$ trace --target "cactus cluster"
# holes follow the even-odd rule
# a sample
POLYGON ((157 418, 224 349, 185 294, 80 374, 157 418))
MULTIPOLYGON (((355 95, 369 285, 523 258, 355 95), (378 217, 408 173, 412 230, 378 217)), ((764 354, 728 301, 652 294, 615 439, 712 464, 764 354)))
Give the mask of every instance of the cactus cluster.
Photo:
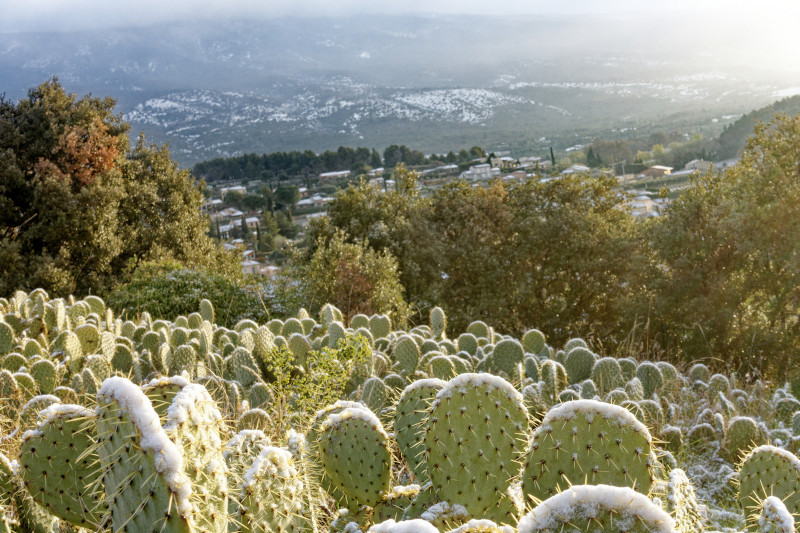
POLYGON ((196 313, 167 320, 141 315, 134 320, 116 316, 99 297, 52 299, 39 290, 0 300, 0 389, 5 415, 0 421, 0 492, 5 531, 275 531, 440 531, 453 533, 535 531, 704 531, 712 522, 753 531, 790 531, 790 519, 800 513, 800 460, 800 403, 788 389, 753 380, 744 382, 734 374, 715 374, 698 362, 685 375, 669 363, 602 356, 580 338, 556 348, 535 328, 516 339, 476 320, 462 333, 450 331, 443 309, 433 308, 429 324, 396 331, 386 315, 346 317, 327 304, 315 320, 306 311, 261 325, 245 319, 230 329, 214 324, 214 307, 204 299, 196 313), (320 353, 331 353, 328 369, 344 371, 340 400, 316 412, 303 411, 306 399, 294 388, 295 380, 325 378, 316 364, 320 353), (356 337, 368 348, 369 358, 354 358, 346 347, 356 337), (714 468, 696 468, 695 458, 714 468))

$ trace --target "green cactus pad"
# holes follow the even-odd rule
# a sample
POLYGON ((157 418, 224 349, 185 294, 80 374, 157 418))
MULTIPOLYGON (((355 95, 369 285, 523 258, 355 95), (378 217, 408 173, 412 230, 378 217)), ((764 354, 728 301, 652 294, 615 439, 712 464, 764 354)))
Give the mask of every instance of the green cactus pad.
POLYGON ((524 349, 522 345, 519 341, 512 339, 504 339, 497 343, 489 357, 488 368, 491 372, 503 375, 508 379, 513 380, 519 377, 518 367, 524 360, 524 349))
POLYGON ((724 439, 722 442, 722 451, 725 458, 732 462, 738 462, 747 451, 763 442, 763 435, 755 420, 750 417, 738 416, 729 420, 724 432, 724 439))
POLYGON ((180 450, 168 437, 162 428, 159 419, 150 402, 140 388, 124 378, 112 377, 105 381, 98 393, 97 425, 98 452, 103 478, 103 484, 110 507, 108 517, 112 530, 181 532, 190 533, 193 529, 195 509, 192 503, 192 486, 183 471, 183 456, 180 450))
POLYGON ((375 506, 391 488, 391 471, 392 457, 389 446, 389 439, 380 422, 374 414, 365 408, 347 408, 336 414, 330 414, 320 428, 319 450, 325 474, 344 494, 352 506, 368 505, 375 506))
POLYGON ((570 384, 575 384, 591 377, 596 360, 595 356, 591 351, 584 347, 576 347, 567 353, 564 364, 570 384))
POLYGON ((526 440, 528 418, 522 395, 502 378, 488 374, 470 374, 461 374, 449 382, 437 395, 431 406, 425 430, 425 444, 428 472, 438 498, 454 504, 463 505, 473 518, 483 518, 494 512, 514 477, 519 473, 526 440))
POLYGON ((26 432, 23 436, 20 451, 21 475, 25 486, 35 501, 44 507, 50 513, 79 527, 97 529, 105 512, 101 495, 102 489, 99 485, 100 472, 96 465, 98 459, 93 436, 95 420, 94 412, 78 405, 68 405, 54 404, 42 412, 43 421, 37 429, 26 432))
POLYGON ((301 531, 300 525, 303 521, 301 492, 303 488, 302 480, 298 475, 291 453, 286 450, 270 446, 265 446, 245 473, 240 489, 234 497, 240 500, 238 521, 241 533, 279 533, 301 531))
POLYGON ((740 466, 740 476, 739 501, 745 511, 745 517, 751 525, 757 520, 760 505, 768 496, 775 496, 781 499, 790 513, 795 516, 800 515, 800 460, 793 454, 785 450, 770 445, 766 445, 755 448, 747 454, 740 466))
POLYGON ((194 495, 193 503, 198 511, 195 515, 195 525, 199 530, 207 532, 224 533, 227 529, 227 481, 221 442, 222 417, 217 405, 202 385, 191 383, 181 388, 168 408, 164 431, 183 453, 184 474, 191 484, 194 495))
POLYGON ((557 406, 549 411, 533 434, 522 478, 522 490, 526 503, 545 499, 572 485, 583 484, 603 484, 634 488, 638 491, 647 494, 652 483, 653 467, 651 456, 652 439, 646 427, 623 407, 591 400, 577 400, 557 406))
POLYGON ((427 419, 430 406, 436 396, 446 385, 445 381, 436 378, 419 380, 405 387, 396 404, 394 427, 397 442, 402 454, 416 478, 418 483, 423 484, 429 480, 426 466, 424 441, 425 429, 424 424, 427 419))
POLYGON ((417 366, 420 356, 420 350, 417 344, 411 336, 402 336, 395 344, 392 355, 393 360, 399 364, 403 374, 408 375, 413 373, 417 366))
POLYGON ((419 493, 420 489, 419 485, 415 485, 393 487, 391 491, 385 495, 384 499, 376 505, 373 511, 373 522, 380 523, 386 520, 400 520, 404 512, 413 502, 419 493))

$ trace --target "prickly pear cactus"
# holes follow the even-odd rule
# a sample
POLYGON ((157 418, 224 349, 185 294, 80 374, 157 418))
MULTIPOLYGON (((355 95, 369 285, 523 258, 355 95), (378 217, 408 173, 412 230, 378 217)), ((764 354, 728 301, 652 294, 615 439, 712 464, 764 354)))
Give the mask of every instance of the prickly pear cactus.
POLYGON ((393 354, 393 360, 399 364, 403 375, 407 375, 412 374, 416 368, 420 357, 420 351, 418 346, 414 339, 409 336, 404 336, 398 340, 394 347, 393 354))
POLYGON ((740 466, 740 478, 739 501, 745 511, 745 515, 752 531, 759 512, 759 505, 769 496, 775 496, 781 499, 790 513, 796 516, 800 514, 800 460, 793 454, 785 450, 770 445, 766 445, 755 448, 747 454, 740 466))
POLYGON ((702 530, 702 515, 693 485, 681 468, 674 468, 669 475, 667 502, 667 510, 676 523, 675 533, 693 533, 702 530))
POLYGON ((389 446, 389 439, 377 417, 366 408, 346 408, 339 413, 329 415, 320 428, 319 449, 325 474, 342 492, 348 499, 349 506, 355 509, 362 505, 375 506, 391 488, 391 471, 392 457, 389 446))
POLYGON ((731 462, 736 462, 740 460, 745 453, 756 445, 763 442, 761 432, 755 420, 750 417, 738 416, 731 419, 728 423, 724 433, 724 439, 722 443, 722 448, 724 456, 731 462))
POLYGON ((385 495, 384 499, 375 506, 372 519, 375 524, 389 519, 400 520, 405 510, 413 503, 419 492, 420 486, 416 484, 415 485, 393 487, 391 491, 385 495))
POLYGON ((593 368, 596 360, 595 355, 588 349, 584 347, 575 347, 566 356, 564 364, 570 384, 575 384, 591 377, 593 368))
POLYGON ((518 365, 524 362, 524 349, 521 343, 514 339, 503 339, 495 345, 494 349, 489 357, 488 367, 490 371, 499 375, 504 375, 507 379, 514 380, 519 378, 518 365))
POLYGON ((543 333, 536 329, 531 329, 524 334, 521 340, 526 353, 536 354, 537 355, 541 353, 545 347, 545 337, 543 333))
POLYGON ((543 501, 521 520, 518 529, 519 533, 561 533, 566 531, 591 533, 600 532, 643 533, 674 533, 674 521, 667 513, 653 503, 645 496, 636 492, 630 488, 604 485, 576 485, 543 501))
POLYGON ((641 493, 648 494, 653 478, 652 439, 646 427, 623 407, 591 400, 576 400, 554 407, 549 411, 533 434, 522 477, 522 490, 525 501, 545 499, 572 485, 581 484, 602 484, 633 488, 641 493))
POLYGON ((592 372, 592 380, 596 385, 601 394, 604 395, 621 386, 626 382, 622 376, 622 371, 618 360, 611 357, 604 357, 595 362, 592 372))
POLYGON ((445 312, 440 307, 436 307, 431 309, 429 317, 430 319, 430 324, 433 335, 435 339, 441 339, 445 337, 447 325, 447 318, 445 312))
POLYGON ((34 430, 27 431, 23 436, 20 451, 20 471, 23 482, 33 499, 50 513, 78 527, 94 529, 99 528, 103 516, 106 511, 102 503, 100 481, 100 472, 97 467, 98 458, 94 438, 96 413, 78 405, 53 404, 42 412, 43 422, 34 430))
POLYGON ((406 387, 402 393, 396 404, 394 426, 397 442, 401 452, 420 486, 429 480, 425 458, 425 447, 424 443, 425 429, 425 422, 428 417, 428 411, 438 392, 446 386, 446 382, 439 379, 432 378, 419 380, 406 387))
POLYGON ((514 524, 517 516, 508 516, 498 504, 503 498, 512 480, 520 471, 528 424, 528 418, 522 395, 503 379, 489 374, 462 374, 453 379, 437 395, 431 406, 425 433, 426 463, 436 496, 441 500, 464 506, 472 517, 491 519, 499 523, 514 524))
POLYGON ((97 422, 98 452, 106 497, 110 504, 108 516, 112 530, 185 532, 190 533, 193 529, 195 509, 192 503, 192 486, 183 471, 183 457, 181 451, 168 437, 162 428, 159 419, 150 402, 139 387, 124 378, 112 377, 105 381, 98 393, 97 422))
POLYGON ((222 425, 222 416, 216 404, 202 385, 192 383, 185 386, 177 393, 168 409, 164 431, 183 453, 183 472, 192 486, 194 504, 204 511, 195 515, 195 526, 201 530, 211 533, 223 533, 227 531, 227 479, 220 432, 222 425))
POLYGON ((249 469, 245 472, 241 486, 237 493, 239 504, 238 522, 242 533, 279 533, 301 531, 300 525, 303 520, 302 513, 302 481, 298 475, 291 453, 286 450, 266 445, 260 452, 249 469))

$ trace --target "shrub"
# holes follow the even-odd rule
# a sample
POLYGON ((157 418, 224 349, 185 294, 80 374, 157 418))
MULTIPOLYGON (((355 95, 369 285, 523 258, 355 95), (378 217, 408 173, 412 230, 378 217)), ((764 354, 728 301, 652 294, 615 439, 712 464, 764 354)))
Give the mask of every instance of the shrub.
POLYGON ((144 264, 135 272, 130 282, 119 286, 106 296, 108 306, 132 317, 146 311, 155 318, 171 319, 178 315, 187 315, 198 310, 201 299, 208 299, 214 306, 216 323, 226 327, 232 327, 241 319, 248 318, 260 323, 266 322, 270 313, 263 298, 263 294, 258 288, 240 285, 221 275, 200 270, 189 270, 176 263, 170 262, 144 264))

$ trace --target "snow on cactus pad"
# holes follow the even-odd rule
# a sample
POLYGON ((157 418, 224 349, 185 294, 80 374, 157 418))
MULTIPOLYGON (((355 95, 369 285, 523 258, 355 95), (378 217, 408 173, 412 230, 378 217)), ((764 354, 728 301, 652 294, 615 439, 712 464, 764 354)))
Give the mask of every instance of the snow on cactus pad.
POLYGON ((393 518, 372 526, 369 528, 368 533, 439 533, 439 530, 431 524, 422 519, 418 519, 396 522, 393 518))
POLYGON ((619 487, 602 485, 577 485, 551 497, 538 505, 519 522, 518 533, 605 532, 636 533, 672 533, 675 527, 674 520, 663 510, 652 502, 645 496, 628 487, 619 487))
POLYGON ((774 496, 770 496, 764 500, 761 506, 757 524, 759 533, 795 533, 795 522, 794 518, 780 499, 774 496))
POLYGON ((623 407, 593 400, 575 400, 558 405, 549 411, 533 434, 522 478, 522 489, 527 504, 545 499, 572 485, 585 484, 595 485, 602 484, 632 488, 646 494, 651 487, 654 467, 651 451, 652 438, 645 426, 623 407))
POLYGON ((468 374, 460 375, 449 381, 446 387, 440 391, 431 405, 425 436, 425 449, 428 472, 437 496, 441 500, 465 506, 471 517, 491 519, 499 523, 515 522, 516 518, 507 516, 498 510, 512 479, 518 475, 527 440, 528 418, 521 394, 502 378, 488 374, 468 374))

